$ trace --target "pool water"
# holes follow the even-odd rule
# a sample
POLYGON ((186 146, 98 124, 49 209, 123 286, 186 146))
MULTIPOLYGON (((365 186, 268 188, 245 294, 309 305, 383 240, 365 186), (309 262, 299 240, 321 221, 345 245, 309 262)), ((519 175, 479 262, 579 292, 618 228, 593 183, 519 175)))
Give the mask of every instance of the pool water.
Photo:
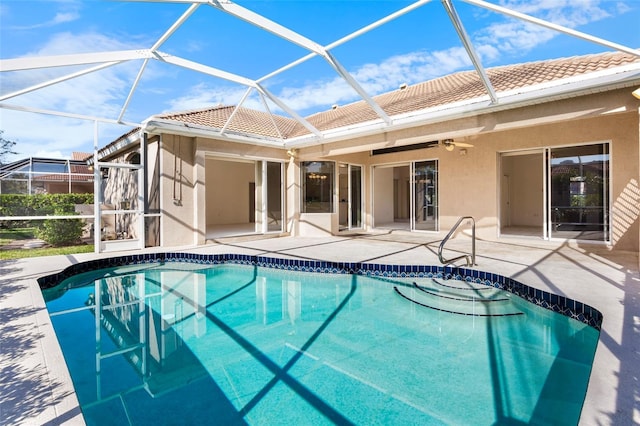
POLYGON ((451 425, 534 424, 577 424, 583 404, 599 332, 588 325, 537 306, 501 290, 462 281, 420 278, 380 278, 359 275, 295 272, 241 265, 205 265, 170 263, 120 267, 79 274, 43 292, 87 424, 103 425, 190 424, 382 424, 451 425))

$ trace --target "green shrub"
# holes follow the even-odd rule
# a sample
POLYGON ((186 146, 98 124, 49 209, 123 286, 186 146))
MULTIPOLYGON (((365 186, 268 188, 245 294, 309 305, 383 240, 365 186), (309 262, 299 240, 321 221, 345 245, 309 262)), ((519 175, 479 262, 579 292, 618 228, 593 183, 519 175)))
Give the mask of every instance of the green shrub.
MULTIPOLYGON (((69 215, 74 213, 76 204, 93 204, 94 200, 93 194, 75 194, 35 194, 31 195, 17 194, 0 194, 0 216, 14 217, 17 216, 44 216, 56 214, 69 215)), ((8 220, 6 221, 0 221, 0 227, 10 229, 32 226, 42 227, 41 221, 24 221, 8 220)))
POLYGON ((58 211, 62 211, 66 214, 73 212, 75 204, 94 204, 94 194, 71 194, 35 194, 31 195, 17 194, 0 194, 0 216, 38 216, 51 215, 58 211))
POLYGON ((83 222, 79 219, 48 219, 43 221, 42 225, 38 229, 36 235, 41 239, 54 246, 62 246, 74 244, 80 242, 83 230, 83 222))

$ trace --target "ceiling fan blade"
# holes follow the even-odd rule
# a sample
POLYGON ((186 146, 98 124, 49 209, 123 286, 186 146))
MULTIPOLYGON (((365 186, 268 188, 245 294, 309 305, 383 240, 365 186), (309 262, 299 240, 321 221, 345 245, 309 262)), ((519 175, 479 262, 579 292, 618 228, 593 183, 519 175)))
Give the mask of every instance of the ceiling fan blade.
POLYGON ((462 148, 467 148, 474 147, 474 145, 466 143, 456 142, 453 144, 457 147, 462 148))

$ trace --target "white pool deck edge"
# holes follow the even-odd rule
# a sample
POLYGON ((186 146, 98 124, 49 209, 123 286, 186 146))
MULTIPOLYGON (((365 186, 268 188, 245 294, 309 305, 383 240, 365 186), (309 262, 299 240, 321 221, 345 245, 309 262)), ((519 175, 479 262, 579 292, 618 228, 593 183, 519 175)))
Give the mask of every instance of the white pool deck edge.
MULTIPOLYGON (((534 239, 503 238, 497 241, 477 241, 477 269, 511 277, 530 286, 568 297, 593 306, 603 312, 604 320, 587 393, 579 425, 627 425, 640 424, 640 279, 637 253, 611 251, 602 245, 585 243, 545 241, 534 239)), ((57 256, 0 261, 0 425, 80 425, 84 423, 70 377, 36 280, 42 276, 60 271, 73 264, 101 257, 119 256, 126 253, 57 256)), ((384 235, 369 235, 346 237, 300 238, 290 237, 218 243, 205 246, 147 250, 173 252, 181 251, 213 254, 232 253, 338 261, 390 264, 417 264, 438 265, 436 250, 442 235, 394 232, 384 235)), ((448 247, 453 250, 469 250, 469 238, 463 235, 450 241, 448 247)))

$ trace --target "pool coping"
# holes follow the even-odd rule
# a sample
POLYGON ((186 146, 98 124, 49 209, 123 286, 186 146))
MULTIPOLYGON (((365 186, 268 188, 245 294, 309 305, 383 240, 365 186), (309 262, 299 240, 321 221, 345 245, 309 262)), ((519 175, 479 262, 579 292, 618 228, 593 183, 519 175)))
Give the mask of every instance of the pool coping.
POLYGON ((536 305, 579 321, 600 331, 603 319, 602 313, 594 307, 572 299, 529 286, 512 278, 498 274, 455 266, 431 265, 407 265, 354 262, 334 262, 310 260, 276 258, 263 256, 240 254, 205 254, 178 252, 160 252, 110 257, 83 262, 72 265, 57 273, 42 277, 37 280, 42 290, 52 288, 71 276, 99 269, 121 266, 165 262, 176 262, 217 265, 224 264, 237 264, 291 271, 304 272, 347 274, 381 277, 400 278, 433 278, 461 280, 476 284, 480 284, 506 291, 536 305))
MULTIPOLYGON (((595 424, 640 424, 640 410, 637 387, 640 335, 640 304, 637 297, 640 291, 640 274, 638 253, 612 250, 608 247, 578 242, 554 241, 510 237, 500 240, 478 240, 478 264, 472 267, 512 277, 533 287, 559 294, 597 306, 604 316, 600 336, 579 425, 584 426, 595 424)), ((20 399, 0 399, 0 425, 17 424, 1 420, 7 414, 19 420, 18 424, 57 425, 84 425, 74 389, 52 326, 37 279, 54 273, 76 263, 113 256, 115 253, 87 253, 0 261, 0 330, 1 368, 19 373, 6 377, 9 391, 20 399), (8 357, 3 345, 16 334, 31 344, 19 346, 19 357, 8 357)), ((438 264, 436 249, 442 235, 429 236, 392 232, 387 235, 369 235, 317 237, 286 237, 270 239, 244 239, 240 241, 215 241, 203 246, 190 245, 168 249, 152 248, 128 253, 135 254, 167 251, 204 254, 232 252, 286 258, 338 261, 349 260, 365 263, 403 264, 418 263, 438 264)), ((467 250, 469 245, 468 238, 462 234, 451 241, 453 250, 467 250)))

